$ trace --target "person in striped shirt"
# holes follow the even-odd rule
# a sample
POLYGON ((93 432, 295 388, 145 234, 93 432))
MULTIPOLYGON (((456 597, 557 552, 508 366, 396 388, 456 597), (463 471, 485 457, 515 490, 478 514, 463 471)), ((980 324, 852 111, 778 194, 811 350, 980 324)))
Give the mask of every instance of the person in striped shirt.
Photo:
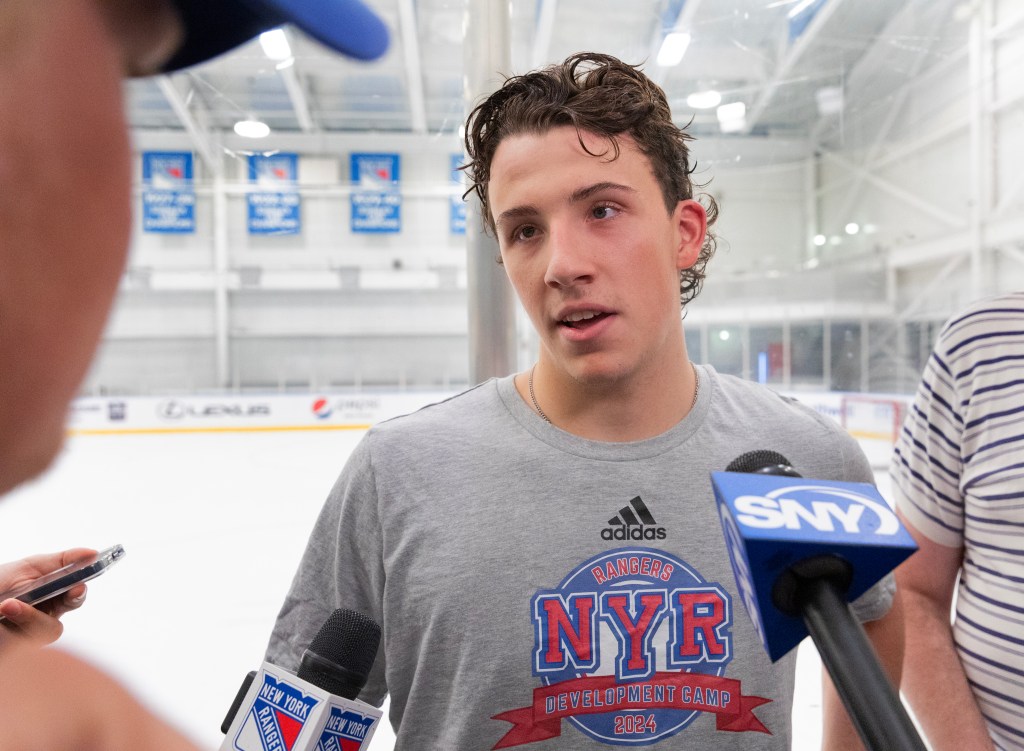
POLYGON ((1024 749, 1024 291, 975 303, 946 323, 932 352, 894 452, 891 473, 897 509, 921 548, 897 570, 898 585, 903 594, 907 633, 902 688, 935 750, 980 751, 987 749, 1024 749), (949 616, 955 598, 955 618, 949 616))

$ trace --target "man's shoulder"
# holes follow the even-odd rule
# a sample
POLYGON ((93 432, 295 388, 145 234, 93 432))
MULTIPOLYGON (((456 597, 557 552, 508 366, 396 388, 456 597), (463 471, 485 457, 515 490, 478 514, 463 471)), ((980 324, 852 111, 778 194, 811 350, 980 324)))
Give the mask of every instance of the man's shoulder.
POLYGON ((408 435, 424 432, 436 435, 438 431, 456 427, 463 429, 476 422, 500 401, 497 394, 496 379, 491 379, 447 397, 423 406, 411 412, 384 420, 374 426, 370 431, 375 437, 386 438, 408 435))
POLYGON ((769 386, 727 374, 717 374, 722 397, 737 410, 750 410, 750 415, 760 418, 771 417, 777 419, 790 418, 800 420, 807 420, 825 425, 836 425, 834 421, 819 412, 797 397, 782 393, 769 386))
POLYGON ((787 457, 804 476, 828 479, 867 481, 872 477, 870 466, 857 442, 839 423, 833 414, 829 414, 826 399, 816 408, 801 398, 781 393, 765 385, 726 375, 718 375, 718 385, 716 423, 724 439, 736 445, 775 450, 787 457))

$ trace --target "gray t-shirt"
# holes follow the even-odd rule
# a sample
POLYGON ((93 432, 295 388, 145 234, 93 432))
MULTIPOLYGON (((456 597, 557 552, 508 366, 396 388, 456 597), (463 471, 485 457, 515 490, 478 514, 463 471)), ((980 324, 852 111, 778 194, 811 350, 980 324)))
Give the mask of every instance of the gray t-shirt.
MULTIPOLYGON (((688 416, 668 432, 647 440, 619 444, 586 440, 547 424, 518 396, 511 377, 494 379, 441 403, 373 427, 352 455, 324 507, 271 637, 267 660, 293 670, 320 625, 339 606, 360 610, 383 624, 382 646, 362 699, 378 705, 389 692, 398 749, 492 749, 537 742, 536 749, 592 749, 604 744, 710 749, 789 749, 795 652, 771 664, 740 601, 726 549, 709 475, 748 450, 769 448, 784 454, 805 477, 872 482, 872 471, 855 441, 828 418, 760 386, 701 367, 698 403, 688 416)), ((861 619, 879 618, 890 608, 892 583, 872 589, 857 603, 861 619)))

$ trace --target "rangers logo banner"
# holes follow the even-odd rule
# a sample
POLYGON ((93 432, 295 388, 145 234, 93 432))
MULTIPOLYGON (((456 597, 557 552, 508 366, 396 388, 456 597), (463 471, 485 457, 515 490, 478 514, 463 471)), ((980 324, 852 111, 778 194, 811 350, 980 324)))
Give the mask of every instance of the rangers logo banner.
POLYGON ((465 159, 461 153, 450 155, 450 165, 451 181, 456 188, 455 194, 449 197, 449 234, 462 236, 466 234, 466 219, 467 205, 462 196, 463 178, 459 169, 465 159))
POLYGON ((249 181, 254 188, 247 193, 247 223, 249 233, 257 235, 283 234, 298 234, 301 230, 301 198, 298 189, 298 154, 278 152, 271 154, 253 154, 249 156, 248 169, 249 181))
POLYGON ((607 551, 581 564, 566 577, 556 589, 538 591, 531 600, 531 611, 535 636, 532 671, 541 681, 528 705, 502 712, 492 718, 514 725, 493 748, 506 748, 561 736, 563 719, 594 740, 613 745, 650 745, 677 734, 704 713, 715 714, 717 731, 770 733, 751 710, 771 700, 742 694, 740 681, 723 676, 732 658, 732 607, 729 593, 716 582, 708 582, 687 563, 661 550, 637 547, 607 551))
POLYGON ((401 229, 401 216, 402 196, 400 190, 400 156, 396 154, 354 153, 350 155, 350 177, 353 189, 350 197, 351 213, 351 231, 355 233, 398 233, 401 229))
POLYGON ((143 231, 149 233, 194 233, 196 228, 195 213, 196 198, 193 182, 193 156, 191 152, 151 152, 142 153, 143 191, 143 206, 142 221, 143 231))

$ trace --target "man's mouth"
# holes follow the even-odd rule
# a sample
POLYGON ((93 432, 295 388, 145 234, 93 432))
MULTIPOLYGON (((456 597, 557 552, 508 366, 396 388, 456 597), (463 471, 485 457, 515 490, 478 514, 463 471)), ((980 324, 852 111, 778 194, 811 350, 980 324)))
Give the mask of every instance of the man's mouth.
POLYGON ((596 311, 581 311, 570 314, 560 321, 559 325, 565 327, 575 329, 582 329, 592 325, 607 317, 610 314, 596 311))

